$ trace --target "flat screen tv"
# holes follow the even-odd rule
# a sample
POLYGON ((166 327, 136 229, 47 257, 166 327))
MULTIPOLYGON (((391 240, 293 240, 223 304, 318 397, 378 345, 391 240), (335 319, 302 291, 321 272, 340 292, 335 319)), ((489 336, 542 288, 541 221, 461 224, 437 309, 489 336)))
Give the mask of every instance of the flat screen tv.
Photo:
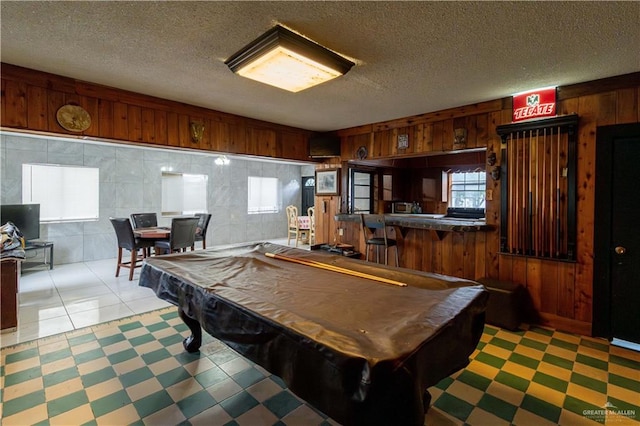
POLYGON ((340 138, 334 135, 322 133, 324 134, 314 134, 309 140, 309 157, 314 158, 319 158, 340 157, 340 138))
POLYGON ((21 231, 26 241, 39 239, 40 235, 40 204, 15 204, 11 205, 0 205, 0 221, 2 225, 10 221, 21 231))

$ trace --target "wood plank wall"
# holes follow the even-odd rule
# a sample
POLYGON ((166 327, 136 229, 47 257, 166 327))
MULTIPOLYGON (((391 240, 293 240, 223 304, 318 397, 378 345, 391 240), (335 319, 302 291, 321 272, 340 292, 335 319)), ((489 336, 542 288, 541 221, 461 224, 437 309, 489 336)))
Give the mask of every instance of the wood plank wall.
POLYGON ((311 161, 308 156, 309 131, 243 117, 103 86, 6 64, 1 64, 2 113, 0 123, 3 128, 34 131, 57 135, 93 137, 118 142, 194 150, 306 161, 311 161), (80 105, 89 112, 92 121, 90 127, 82 133, 69 132, 59 125, 56 118, 57 109, 66 104, 80 105), (194 121, 204 123, 205 131, 200 142, 192 141, 189 124, 194 121))
MULTIPOLYGON (((493 232, 466 234, 451 233, 440 240, 425 231, 411 230, 405 237, 401 252, 403 266, 468 278, 492 277, 518 282, 526 286, 533 302, 545 323, 558 328, 590 335, 592 309, 595 154, 596 126, 640 122, 640 72, 558 88, 558 114, 578 113, 580 117, 578 141, 577 262, 569 263, 499 254, 500 183, 488 177, 487 188, 493 196, 487 202, 487 222, 496 226, 493 232)), ((115 89, 6 64, 1 64, 1 126, 5 128, 77 136, 60 127, 54 115, 58 108, 69 103, 83 106, 92 115, 92 126, 80 135, 130 143, 308 161, 308 131, 270 123, 115 89), (206 125, 203 139, 197 145, 190 140, 189 125, 190 121, 201 121, 206 125)), ((486 102, 384 122, 340 130, 342 158, 325 161, 319 168, 347 168, 358 147, 366 146, 371 159, 400 158, 453 150, 453 128, 467 128, 467 148, 484 147, 500 155, 501 142, 495 131, 496 126, 511 122, 511 99, 498 99, 486 102), (398 150, 396 142, 399 134, 408 134, 409 147, 398 150)), ((363 248, 359 227, 335 223, 334 214, 346 210, 346 196, 316 197, 317 242, 348 242, 363 248)), ((341 187, 346 189, 347 175, 342 172, 341 187)))
MULTIPOLYGON (((500 182, 487 177, 487 190, 492 193, 487 198, 487 223, 496 226, 495 231, 474 233, 447 233, 443 239, 435 238, 429 231, 411 230, 401 240, 401 265, 410 268, 474 279, 484 276, 517 282, 525 286, 542 323, 561 329, 587 335, 591 334, 593 282, 593 261, 595 156, 596 126, 640 122, 640 72, 558 88, 558 115, 577 113, 580 118, 577 153, 577 262, 569 262, 547 260, 499 254, 500 182)), ((500 156, 501 142, 495 131, 496 125, 511 123, 511 104, 509 98, 492 101, 380 123, 340 130, 342 156, 340 165, 335 162, 330 166, 348 168, 348 159, 354 159, 357 148, 365 145, 371 159, 399 158, 452 150, 454 128, 466 127, 468 140, 467 148, 484 147, 500 156), (409 148, 397 150, 397 134, 409 134, 409 148)), ((362 251, 364 244, 358 225, 351 223, 336 223, 330 216, 318 221, 318 234, 332 237, 338 233, 335 229, 327 230, 326 226, 343 228, 343 235, 338 237, 338 241, 353 244, 362 251)), ((346 211, 346 199, 338 197, 318 197, 317 201, 329 204, 328 212, 346 211)), ((343 177, 343 191, 347 183, 343 177)))

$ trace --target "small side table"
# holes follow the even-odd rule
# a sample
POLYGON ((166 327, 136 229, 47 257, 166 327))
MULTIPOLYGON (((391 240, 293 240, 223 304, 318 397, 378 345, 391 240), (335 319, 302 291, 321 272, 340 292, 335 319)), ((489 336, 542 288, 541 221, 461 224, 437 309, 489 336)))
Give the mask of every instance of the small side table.
MULTIPOLYGON (((42 241, 44 242, 30 242, 26 244, 24 250, 26 252, 43 249, 44 253, 44 259, 43 264, 48 265, 50 270, 54 269, 53 268, 54 262, 54 242, 42 241)), ((29 265, 29 263, 33 264, 33 262, 25 262, 22 267, 29 265)))

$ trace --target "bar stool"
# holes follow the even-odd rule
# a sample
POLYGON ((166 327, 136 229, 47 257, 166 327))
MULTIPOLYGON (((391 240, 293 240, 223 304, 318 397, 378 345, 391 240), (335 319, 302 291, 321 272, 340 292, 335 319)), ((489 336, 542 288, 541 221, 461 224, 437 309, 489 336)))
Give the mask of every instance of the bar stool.
POLYGON ((372 214, 361 214, 361 221, 366 247, 366 261, 369 261, 369 252, 371 247, 375 247, 376 251, 376 262, 379 263, 379 249, 384 246, 385 254, 384 261, 385 265, 388 265, 388 251, 390 247, 395 247, 395 256, 396 266, 399 266, 398 245, 395 239, 388 238, 387 233, 387 226, 385 220, 384 215, 372 214), (380 229, 382 230, 382 236, 376 236, 376 231, 380 229))

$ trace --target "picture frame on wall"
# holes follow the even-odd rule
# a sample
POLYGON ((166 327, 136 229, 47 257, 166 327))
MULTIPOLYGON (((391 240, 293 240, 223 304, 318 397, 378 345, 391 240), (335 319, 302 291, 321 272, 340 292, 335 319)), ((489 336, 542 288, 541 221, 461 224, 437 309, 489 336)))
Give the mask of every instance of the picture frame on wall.
POLYGON ((316 195, 339 195, 339 188, 340 182, 339 169, 327 169, 323 170, 317 170, 315 178, 316 185, 315 190, 316 195))

